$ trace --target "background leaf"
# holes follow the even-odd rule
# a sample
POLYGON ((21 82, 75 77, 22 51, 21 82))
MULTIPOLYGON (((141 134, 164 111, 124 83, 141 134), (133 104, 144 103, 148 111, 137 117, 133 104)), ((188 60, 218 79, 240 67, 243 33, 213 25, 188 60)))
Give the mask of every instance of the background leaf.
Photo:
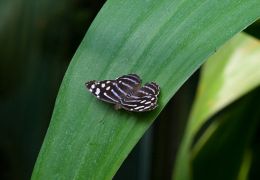
MULTIPOLYGON (((242 161, 245 149, 248 147, 247 143, 253 139, 253 135, 257 127, 258 113, 252 114, 258 107, 256 103, 252 99, 252 95, 238 102, 227 110, 224 108, 250 91, 260 85, 260 73, 257 67, 260 66, 260 45, 259 41, 241 32, 231 40, 212 56, 208 60, 202 68, 201 76, 196 99, 189 119, 188 126, 179 154, 176 166, 181 166, 189 173, 189 164, 191 156, 195 159, 193 163, 194 175, 193 179, 220 179, 218 178, 234 179, 238 174, 240 166, 239 159, 242 161), (204 133, 197 142, 195 136, 201 128, 204 133), (222 115, 214 115, 222 109, 224 109, 222 115), (197 173, 201 170, 207 168, 207 173, 197 173), (213 118, 215 123, 209 120, 213 115, 218 116, 213 118), (195 141, 194 147, 190 150, 193 141, 195 141), (204 158, 211 160, 206 163, 204 158), (211 161, 216 166, 210 165, 211 161), (239 137, 240 134, 244 134, 243 137, 239 137), (238 155, 231 159, 232 155, 238 155), (218 158, 217 154, 222 156, 218 158), (211 123, 209 127, 206 126, 211 123), (254 108, 250 107, 254 105, 254 108)), ((180 172, 178 176, 184 176, 180 172)), ((181 178, 176 176, 175 178, 181 178)))
MULTIPOLYGON (((253 148, 254 144, 259 144, 256 139, 257 131, 259 128, 259 123, 260 115, 259 110, 260 106, 259 101, 259 92, 260 88, 258 88, 233 103, 222 111, 217 117, 213 118, 213 122, 207 129, 197 144, 197 147, 193 148, 191 156, 193 179, 203 180, 209 179, 216 180, 221 179, 225 180, 238 179, 258 179, 260 174, 256 173, 249 175, 251 165, 254 158, 255 148, 253 148)), ((259 151, 257 151, 258 155, 259 151)))
POLYGON ((254 0, 245 2, 229 1, 199 1, 187 2, 166 0, 162 1, 140 1, 136 2, 128 1, 111 0, 106 3, 91 26, 71 62, 59 91, 50 125, 35 166, 32 179, 68 178, 75 179, 111 179, 125 158, 172 96, 190 75, 220 46, 259 17, 260 1, 254 0), (120 115, 114 111, 111 105, 94 98, 84 87, 84 83, 90 80, 114 79, 126 73, 138 73, 144 82, 151 81, 157 82, 162 87, 158 102, 160 106, 154 111, 140 114, 136 113, 137 118, 123 110, 120 115), (102 118, 106 118, 106 124, 98 123, 102 118))

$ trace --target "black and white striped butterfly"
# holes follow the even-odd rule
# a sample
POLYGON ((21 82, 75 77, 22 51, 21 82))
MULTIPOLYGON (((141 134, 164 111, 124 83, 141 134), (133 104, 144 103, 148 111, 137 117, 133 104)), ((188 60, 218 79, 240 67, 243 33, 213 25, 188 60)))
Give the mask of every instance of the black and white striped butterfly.
POLYGON ((140 88, 142 80, 138 75, 134 74, 127 74, 129 75, 124 75, 114 80, 110 80, 98 81, 93 80, 86 83, 85 84, 88 90, 94 95, 98 98, 104 101, 115 104, 114 108, 117 109, 123 108, 129 111, 134 111, 138 112, 145 111, 149 111, 154 109, 158 106, 157 101, 157 96, 159 93, 159 86, 154 82, 147 82, 144 86, 140 88))

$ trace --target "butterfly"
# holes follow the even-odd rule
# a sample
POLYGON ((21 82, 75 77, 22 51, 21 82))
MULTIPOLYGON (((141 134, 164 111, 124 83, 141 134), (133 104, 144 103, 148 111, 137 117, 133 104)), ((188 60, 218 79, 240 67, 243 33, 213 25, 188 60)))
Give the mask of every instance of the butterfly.
POLYGON ((116 110, 122 108, 131 111, 140 112, 145 111, 149 111, 154 109, 158 106, 157 101, 157 96, 160 91, 159 86, 154 82, 147 82, 144 86, 140 88, 142 81, 140 77, 136 74, 127 74, 129 75, 124 75, 114 80, 110 80, 98 81, 93 80, 84 84, 90 92, 99 99, 116 105, 114 107, 116 110))

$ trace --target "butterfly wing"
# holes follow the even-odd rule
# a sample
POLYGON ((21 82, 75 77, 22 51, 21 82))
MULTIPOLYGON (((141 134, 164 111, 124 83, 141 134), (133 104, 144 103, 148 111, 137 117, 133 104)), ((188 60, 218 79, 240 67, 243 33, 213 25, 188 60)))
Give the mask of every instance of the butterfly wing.
POLYGON ((160 90, 158 85, 154 82, 147 82, 143 87, 136 91, 133 95, 136 96, 142 96, 153 95, 157 96, 159 94, 160 90))
POLYGON ((145 111, 149 111, 154 109, 158 106, 157 104, 157 96, 160 92, 159 87, 156 83, 152 82, 150 83, 146 83, 143 87, 139 89, 140 85, 142 81, 138 75, 134 74, 127 74, 129 75, 124 75, 114 80, 97 81, 93 80, 86 83, 85 84, 87 88, 93 95, 102 100, 111 103, 116 104, 117 108, 115 109, 123 108, 129 111, 134 111, 138 112, 145 111))
POLYGON ((135 74, 127 74, 129 75, 124 75, 114 80, 97 81, 93 80, 86 83, 85 84, 87 88, 93 95, 102 100, 113 104, 120 103, 120 99, 122 99, 126 98, 129 93, 132 93, 139 89, 141 82, 141 80, 139 76, 135 74))
POLYGON ((118 94, 114 91, 115 87, 114 83, 116 82, 113 80, 97 81, 93 80, 86 83, 85 84, 85 85, 90 92, 99 99, 100 99, 107 102, 115 104, 118 103, 120 98, 118 94))
POLYGON ((127 95, 128 95, 138 90, 142 82, 141 78, 138 75, 134 74, 127 74, 129 75, 124 75, 120 77, 115 80, 118 83, 114 84, 117 86, 117 89, 120 93, 120 97, 123 99, 127 97, 127 95))
POLYGON ((123 104, 122 102, 122 107, 127 110, 131 111, 135 111, 139 112, 144 111, 149 111, 154 109, 158 106, 157 101, 157 95, 159 94, 160 90, 158 85, 154 82, 148 82, 140 89, 135 92, 128 98, 124 99, 123 104))
POLYGON ((154 109, 158 106, 157 101, 157 96, 153 95, 151 96, 144 96, 140 97, 136 96, 132 96, 127 99, 124 100, 122 104, 122 107, 127 110, 130 111, 142 112, 143 111, 149 111, 154 109))

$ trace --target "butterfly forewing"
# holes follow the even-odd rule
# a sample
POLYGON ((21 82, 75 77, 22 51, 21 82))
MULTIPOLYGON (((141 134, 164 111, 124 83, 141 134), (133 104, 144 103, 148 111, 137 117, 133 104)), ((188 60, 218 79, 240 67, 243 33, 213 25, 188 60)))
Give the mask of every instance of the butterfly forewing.
POLYGON ((98 98, 104 101, 115 104, 119 102, 120 98, 118 94, 119 93, 116 93, 114 89, 116 89, 115 84, 114 86, 115 81, 113 80, 97 81, 94 80, 90 81, 85 84, 88 90, 94 95, 98 98))
POLYGON ((88 82, 85 84, 88 90, 94 95, 98 98, 104 101, 115 104, 115 109, 123 108, 129 111, 134 111, 139 112, 152 110, 157 107, 157 96, 159 93, 159 86, 154 82, 147 82, 141 89, 140 87, 142 80, 138 75, 134 74, 127 74, 129 75, 124 75, 114 80, 97 81, 93 80, 88 82))

